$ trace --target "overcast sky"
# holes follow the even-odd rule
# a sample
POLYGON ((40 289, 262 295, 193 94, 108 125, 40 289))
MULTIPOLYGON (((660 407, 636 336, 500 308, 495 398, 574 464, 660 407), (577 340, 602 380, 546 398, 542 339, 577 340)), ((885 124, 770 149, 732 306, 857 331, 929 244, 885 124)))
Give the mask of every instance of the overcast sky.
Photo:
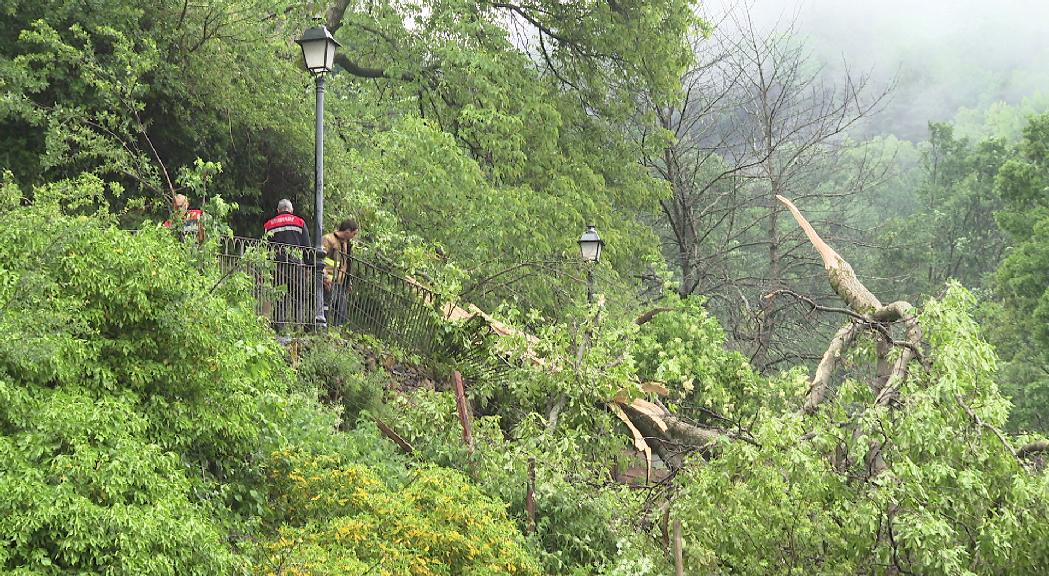
MULTIPOLYGON (((778 21, 796 19, 796 30, 803 34, 816 56, 832 68, 846 60, 854 70, 869 70, 885 81, 895 77, 899 85, 886 113, 885 124, 909 137, 922 137, 928 120, 949 120, 960 107, 984 107, 999 99, 1015 102, 1027 95, 1049 91, 1049 0, 751 0, 754 21, 770 27, 778 21)), ((714 10, 734 0, 711 0, 709 5, 714 10)))

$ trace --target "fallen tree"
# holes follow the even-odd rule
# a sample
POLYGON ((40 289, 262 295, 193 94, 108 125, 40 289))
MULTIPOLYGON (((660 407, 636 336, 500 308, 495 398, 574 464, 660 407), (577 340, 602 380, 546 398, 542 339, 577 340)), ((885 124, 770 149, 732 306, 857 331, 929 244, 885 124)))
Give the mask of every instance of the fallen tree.
MULTIPOLYGON (((828 397, 842 358, 862 335, 874 339, 876 346, 876 376, 868 382, 876 406, 891 406, 898 401, 899 390, 914 362, 924 363, 922 332, 914 306, 905 300, 884 304, 864 285, 848 262, 822 239, 794 204, 782 195, 776 197, 789 210, 821 258, 831 287, 849 308, 830 308, 818 306, 811 299, 788 290, 777 290, 765 296, 770 299, 783 295, 789 295, 806 302, 815 310, 844 314, 848 319, 829 342, 812 379, 801 412, 806 415, 814 414, 828 397), (893 334, 903 331, 903 338, 897 339, 893 334)), ((737 439, 741 436, 730 431, 685 422, 661 404, 639 400, 618 399, 615 403, 629 419, 632 426, 643 433, 646 442, 669 463, 678 458, 669 458, 672 446, 709 455, 716 453, 719 442, 737 439)), ((1000 432, 1003 444, 1020 459, 1049 451, 1049 442, 1042 440, 1034 441, 1015 450, 1000 432)), ((659 307, 641 315, 635 323, 642 326, 661 313, 673 311, 673 307, 659 307)), ((876 444, 872 446, 872 458, 876 460, 879 448, 876 444)))
MULTIPOLYGON (((769 294, 765 298, 791 297, 821 313, 842 315, 845 321, 830 340, 805 390, 778 411, 762 408, 746 431, 686 421, 659 401, 618 398, 615 404, 636 436, 674 470, 662 496, 670 507, 653 498, 648 509, 665 533, 671 517, 684 520, 685 564, 697 572, 744 574, 824 573, 845 574, 1042 574, 1049 568, 1049 552, 1043 544, 1049 536, 1049 478, 1042 462, 1049 440, 1010 436, 1001 431, 1010 407, 994 383, 996 357, 968 312, 976 300, 960 286, 951 286, 942 298, 927 301, 919 308, 904 300, 883 304, 864 284, 847 261, 821 238, 794 204, 782 196, 777 199, 788 208, 821 258, 831 287, 845 304, 840 309, 817 305, 813 299, 784 289, 769 294)), ((789 374, 767 379, 770 389, 790 378, 789 374)), ((647 322, 667 311, 644 316, 647 322)))
POLYGON ((491 397, 499 416, 527 415, 512 437, 530 437, 539 472, 568 462, 571 479, 602 487, 622 447, 594 430, 609 430, 618 420, 646 461, 649 481, 635 517, 626 518, 640 533, 662 531, 667 547, 672 520, 682 521, 683 563, 691 573, 752 574, 822 573, 845 574, 1044 574, 1049 567, 1049 479, 1043 467, 1049 440, 1003 433, 1010 404, 996 388, 996 354, 982 338, 970 312, 976 301, 962 286, 951 285, 942 297, 915 306, 905 301, 882 302, 867 288, 848 262, 824 241, 790 200, 780 197, 823 261, 829 284, 844 305, 817 305, 815 299, 784 289, 769 294, 766 298, 792 298, 818 312, 844 318, 810 376, 797 369, 764 378, 723 348, 724 335, 698 302, 672 299, 631 322, 609 322, 600 330, 583 320, 574 332, 557 325, 535 339, 507 331, 508 363, 523 368, 513 376, 511 391, 479 382, 474 398, 491 397), (699 359, 681 352, 687 345, 716 351, 699 359), (745 381, 737 389, 727 390, 734 380, 745 381), (670 470, 652 473, 660 462, 670 470), (723 379, 712 387, 706 378, 723 379))

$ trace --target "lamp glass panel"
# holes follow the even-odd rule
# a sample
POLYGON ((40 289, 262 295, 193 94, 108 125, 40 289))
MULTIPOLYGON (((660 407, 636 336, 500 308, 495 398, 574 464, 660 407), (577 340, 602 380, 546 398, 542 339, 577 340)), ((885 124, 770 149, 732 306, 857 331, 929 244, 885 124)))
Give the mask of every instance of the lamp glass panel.
POLYGON ((583 260, 592 262, 598 260, 600 253, 600 241, 582 241, 580 244, 581 255, 583 260))
POLYGON ((326 58, 325 49, 328 42, 322 39, 302 43, 302 48, 305 62, 307 69, 316 72, 324 67, 326 58))
POLYGON ((334 68, 333 64, 334 56, 336 50, 336 46, 334 41, 328 40, 324 42, 326 46, 325 53, 325 70, 330 71, 334 68))

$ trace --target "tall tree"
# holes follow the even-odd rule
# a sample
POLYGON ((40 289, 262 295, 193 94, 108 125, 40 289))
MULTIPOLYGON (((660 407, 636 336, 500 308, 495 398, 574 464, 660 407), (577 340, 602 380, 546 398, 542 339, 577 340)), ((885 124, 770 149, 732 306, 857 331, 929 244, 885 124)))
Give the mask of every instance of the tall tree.
POLYGON ((672 196, 661 203, 671 258, 680 272, 680 294, 704 293, 716 299, 715 307, 732 328, 735 339, 763 369, 806 354, 788 342, 798 339, 780 328, 793 304, 766 297, 783 289, 806 291, 819 285, 812 281, 818 264, 802 250, 803 244, 795 231, 784 232, 780 225, 781 206, 774 199, 779 194, 793 194, 825 222, 848 223, 854 197, 876 176, 880 166, 867 157, 858 162, 845 162, 846 130, 875 111, 886 93, 870 91, 867 77, 848 74, 833 81, 815 64, 789 24, 769 31, 759 30, 744 9, 726 14, 717 24, 711 41, 696 42, 698 63, 682 80, 688 99, 678 107, 652 106, 671 138, 658 155, 650 155, 647 162, 671 186, 672 196), (834 189, 821 183, 832 178, 838 180, 834 189))
POLYGON ((134 198, 147 202, 130 215, 132 225, 146 216, 164 216, 171 196, 187 186, 188 176, 180 177, 199 158, 222 165, 222 174, 207 192, 240 201, 243 209, 237 221, 243 231, 258 218, 259 197, 309 188, 303 164, 310 148, 308 107, 297 105, 296 93, 306 80, 295 69, 287 41, 289 23, 299 19, 299 12, 288 2, 233 1, 203 4, 168 0, 151 3, 127 0, 101 5, 59 1, 42 3, 15 1, 0 11, 0 80, 9 96, 0 106, 0 167, 8 169, 24 188, 89 172, 121 185, 122 195, 109 198, 120 205, 134 198))
POLYGON ((662 259, 653 246, 651 233, 634 216, 665 191, 638 163, 640 152, 624 128, 642 91, 666 102, 677 96, 676 79, 691 55, 684 39, 698 22, 685 1, 568 3, 543 1, 489 2, 439 0, 412 7, 392 3, 375 10, 370 4, 341 3, 327 15, 343 44, 362 47, 336 62, 353 77, 340 87, 363 113, 341 115, 339 132, 360 154, 353 174, 347 174, 358 197, 348 199, 347 208, 357 212, 369 198, 376 204, 369 208, 394 217, 392 227, 435 247, 431 254, 446 254, 461 268, 460 285, 471 299, 487 305, 513 299, 523 306, 553 311, 582 294, 574 243, 587 223, 596 224, 607 241, 611 273, 601 282, 606 289, 627 285, 629 276, 662 259))
POLYGON ((275 0, 231 0, 203 5, 178 1, 122 0, 81 13, 76 2, 56 2, 52 7, 20 1, 0 12, 0 80, 11 95, 0 103, 0 165, 24 188, 89 172, 118 185, 109 201, 129 206, 126 225, 137 226, 144 218, 164 218, 171 195, 206 181, 206 192, 240 204, 232 222, 238 233, 254 235, 279 198, 289 197, 307 214, 311 205, 312 105, 308 74, 298 70, 299 53, 291 40, 320 12, 344 45, 329 83, 326 179, 330 219, 354 215, 363 223, 364 237, 414 271, 443 276, 441 284, 491 304, 504 297, 550 311, 583 293, 573 259, 574 241, 589 222, 598 225, 609 244, 607 285, 627 285, 629 276, 660 260, 646 228, 633 217, 665 189, 638 164, 639 150, 624 127, 642 90, 668 102, 679 93, 675 80, 691 56, 685 39, 697 22, 689 0, 580 3, 437 0, 420 3, 346 1, 310 3, 275 0))
POLYGON ((1005 162, 998 173, 996 183, 1005 205, 997 214, 997 220, 1008 239, 1008 252, 995 274, 993 285, 1000 303, 990 305, 988 322, 1001 352, 1008 361, 1003 371, 1006 378, 1005 390, 1012 395, 1017 408, 1012 425, 1021 429, 1049 430, 1049 412, 1046 408, 1049 397, 1049 115, 1032 117, 1024 130, 1018 156, 1005 162))
POLYGON ((981 288, 1002 258, 1006 242, 995 220, 995 213, 1003 205, 994 183, 999 167, 1013 152, 1003 141, 994 139, 977 142, 955 137, 952 125, 933 123, 919 169, 921 180, 913 192, 919 204, 913 215, 894 220, 882 231, 883 245, 888 248, 881 253, 880 269, 894 274, 896 289, 912 298, 940 293, 948 280, 954 279, 971 288, 981 288))

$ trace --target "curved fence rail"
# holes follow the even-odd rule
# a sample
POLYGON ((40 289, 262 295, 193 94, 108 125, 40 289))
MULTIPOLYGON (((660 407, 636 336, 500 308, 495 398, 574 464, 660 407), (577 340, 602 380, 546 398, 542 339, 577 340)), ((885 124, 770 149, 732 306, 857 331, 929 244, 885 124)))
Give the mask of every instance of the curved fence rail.
MULTIPOLYGON (((443 302, 438 294, 387 264, 370 261, 350 252, 325 255, 336 263, 331 289, 326 293, 328 327, 346 327, 429 357, 450 361, 469 379, 496 378, 505 372, 506 364, 492 354, 489 340, 494 334, 492 325, 483 314, 467 312, 451 303, 443 302), (462 320, 457 330, 447 330, 450 320, 462 320)), ((268 320, 279 333, 309 330, 315 328, 315 261, 322 263, 323 259, 315 258, 314 249, 278 244, 254 238, 232 237, 221 241, 219 263, 224 274, 242 272, 253 278, 257 313, 268 320)))

